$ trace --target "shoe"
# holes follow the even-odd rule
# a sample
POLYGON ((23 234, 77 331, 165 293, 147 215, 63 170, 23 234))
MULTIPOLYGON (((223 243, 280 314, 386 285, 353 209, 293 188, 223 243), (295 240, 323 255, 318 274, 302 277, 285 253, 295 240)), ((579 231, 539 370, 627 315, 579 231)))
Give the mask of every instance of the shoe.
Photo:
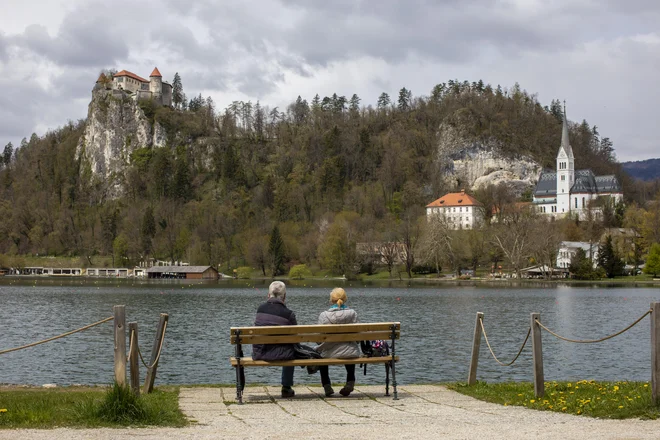
POLYGON ((353 381, 349 382, 347 382, 345 386, 339 391, 340 394, 345 397, 350 395, 354 390, 354 386, 355 382, 353 381))
POLYGON ((332 384, 324 384, 323 387, 325 392, 325 396, 328 397, 332 396, 334 393, 334 391, 331 385, 332 384))
POLYGON ((295 395, 295 391, 290 387, 286 386, 282 386, 281 393, 281 397, 284 398, 293 398, 295 395))

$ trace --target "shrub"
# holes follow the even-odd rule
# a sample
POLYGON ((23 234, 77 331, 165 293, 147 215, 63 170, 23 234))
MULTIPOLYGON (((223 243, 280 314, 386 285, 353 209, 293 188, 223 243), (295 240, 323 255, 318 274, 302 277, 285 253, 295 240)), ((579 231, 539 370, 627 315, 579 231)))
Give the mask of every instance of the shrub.
POLYGON ((100 419, 110 422, 121 423, 134 423, 144 421, 147 417, 147 413, 143 401, 133 393, 128 385, 121 386, 115 382, 106 394, 103 401, 98 409, 98 415, 100 419))
POLYGON ((251 278, 252 269, 253 268, 244 266, 245 267, 240 267, 236 269, 236 277, 240 279, 247 279, 251 278))
POLYGON ((297 264, 299 265, 294 265, 290 270, 289 274, 289 278, 302 280, 306 277, 308 277, 312 276, 312 274, 308 267, 304 264, 297 264))

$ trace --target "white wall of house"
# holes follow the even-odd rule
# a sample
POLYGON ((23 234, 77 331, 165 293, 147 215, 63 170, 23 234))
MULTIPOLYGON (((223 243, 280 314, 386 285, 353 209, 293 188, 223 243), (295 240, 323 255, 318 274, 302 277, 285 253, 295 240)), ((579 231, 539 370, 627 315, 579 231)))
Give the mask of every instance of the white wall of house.
POLYGON ((427 207, 427 220, 431 220, 432 216, 442 216, 446 219, 448 224, 451 228, 456 230, 461 229, 473 229, 481 225, 484 219, 483 210, 480 206, 448 206, 444 207, 427 207))

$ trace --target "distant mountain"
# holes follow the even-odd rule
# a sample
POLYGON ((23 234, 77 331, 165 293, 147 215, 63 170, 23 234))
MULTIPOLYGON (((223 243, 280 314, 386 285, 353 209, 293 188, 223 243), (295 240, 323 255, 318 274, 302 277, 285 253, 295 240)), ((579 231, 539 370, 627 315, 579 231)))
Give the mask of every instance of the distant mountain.
POLYGON ((634 179, 649 181, 660 178, 660 158, 653 159, 649 159, 641 161, 623 162, 622 165, 625 172, 634 179))

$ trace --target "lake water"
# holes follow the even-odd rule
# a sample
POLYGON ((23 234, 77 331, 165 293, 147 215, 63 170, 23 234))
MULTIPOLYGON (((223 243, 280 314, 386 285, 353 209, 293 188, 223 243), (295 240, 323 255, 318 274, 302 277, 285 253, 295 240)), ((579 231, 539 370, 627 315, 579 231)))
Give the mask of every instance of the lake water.
MULTIPOLYGON (((545 325, 563 335, 575 338, 597 338, 622 329, 644 313, 652 301, 660 300, 660 288, 550 285, 525 287, 465 285, 424 286, 370 286, 345 282, 350 306, 356 310, 361 322, 400 321, 402 339, 395 345, 402 361, 397 364, 397 379, 400 384, 467 380, 476 311, 484 312, 486 331, 500 360, 509 361, 517 351, 529 326, 530 312, 539 312, 545 325)), ((47 338, 111 316, 113 304, 126 304, 127 321, 138 321, 140 346, 145 358, 149 355, 160 312, 169 313, 169 322, 157 378, 159 384, 233 383, 235 376, 228 359, 233 353, 229 340, 229 327, 252 325, 256 308, 266 298, 267 284, 228 282, 204 284, 181 282, 138 283, 129 281, 32 279, 20 280, 6 278, 0 282, 0 350, 47 338)), ((113 340, 111 322, 54 342, 0 356, 0 383, 19 384, 103 384, 111 382, 113 375, 113 340)), ((598 344, 569 344, 543 332, 543 349, 546 380, 650 380, 650 326, 648 317, 633 329, 614 339, 598 344)), ((287 303, 302 324, 313 324, 327 305, 330 287, 306 287, 303 282, 288 288, 287 303)), ((531 341, 513 367, 502 367, 496 364, 482 340, 478 378, 487 381, 532 381, 531 341)), ((280 372, 277 368, 247 369, 247 381, 278 384, 280 372)), ((358 375, 358 383, 383 384, 382 366, 370 366, 367 376, 358 375)), ((295 383, 317 383, 319 378, 297 368, 295 383)), ((333 367, 330 375, 339 383, 343 378, 343 367, 333 367)))

